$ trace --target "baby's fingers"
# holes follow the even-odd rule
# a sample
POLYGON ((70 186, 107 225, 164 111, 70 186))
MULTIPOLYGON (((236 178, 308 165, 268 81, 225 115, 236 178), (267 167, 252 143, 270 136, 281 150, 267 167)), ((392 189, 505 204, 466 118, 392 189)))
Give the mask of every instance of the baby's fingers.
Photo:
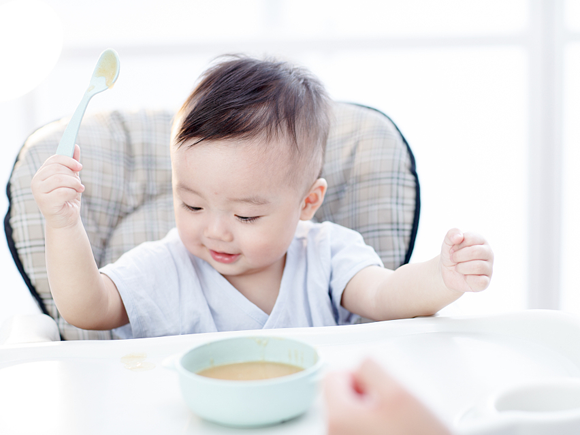
POLYGON ((447 249, 450 249, 464 240, 464 236, 460 230, 456 228, 453 228, 446 233, 443 244, 444 248, 446 245, 447 249))
POLYGON ((466 275, 465 280, 472 292, 477 292, 485 290, 490 284, 491 276, 489 275, 466 275))
POLYGON ((80 179, 76 174, 57 173, 51 175, 42 182, 39 189, 41 193, 48 194, 53 192, 59 189, 69 189, 79 193, 83 192, 85 188, 80 179))
POLYGON ((75 148, 73 154, 73 159, 80 163, 80 155, 81 151, 80 148, 78 144, 75 144, 75 148))
POLYGON ((485 245, 489 246, 485 238, 479 234, 467 232, 463 234, 463 239, 460 243, 455 245, 452 247, 453 251, 457 251, 466 247, 477 245, 485 245))
POLYGON ((477 292, 484 290, 489 286, 492 274, 493 264, 491 261, 477 260, 462 262, 455 265, 454 271, 464 276, 463 278, 469 289, 468 291, 477 292))
POLYGON ((459 263, 455 266, 455 271, 465 276, 470 275, 482 275, 491 276, 492 272, 492 266, 490 262, 478 260, 459 263))
POLYGON ((493 252, 491 248, 488 244, 476 244, 458 249, 454 249, 450 256, 451 260, 455 262, 455 263, 459 263, 476 260, 489 261, 493 261, 493 252))
POLYGON ((35 177, 41 181, 43 181, 54 173, 79 173, 82 169, 82 164, 78 161, 70 157, 59 155, 54 155, 49 157, 39 169, 35 177))

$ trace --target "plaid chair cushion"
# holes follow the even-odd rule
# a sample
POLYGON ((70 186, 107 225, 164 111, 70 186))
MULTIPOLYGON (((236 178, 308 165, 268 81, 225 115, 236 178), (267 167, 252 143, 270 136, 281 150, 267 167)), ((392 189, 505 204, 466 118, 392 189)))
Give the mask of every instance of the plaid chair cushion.
MULTIPOLYGON (((81 209, 81 216, 91 242, 94 256, 99 267, 116 260, 125 252, 143 242, 162 238, 174 225, 171 185, 171 168, 169 150, 170 131, 173 113, 162 111, 141 110, 132 112, 110 111, 87 116, 83 121, 77 140, 81 148, 82 180, 86 188, 81 209)), ((318 221, 329 220, 359 231, 368 243, 374 247, 388 268, 395 268, 409 261, 417 230, 419 211, 419 186, 412 153, 396 126, 384 115, 372 109, 345 103, 336 103, 323 174, 329 185, 325 202, 315 215, 318 221)), ((69 325, 59 314, 50 293, 44 258, 44 223, 31 192, 30 183, 37 170, 48 157, 54 154, 68 120, 60 120, 42 127, 28 138, 17 157, 7 188, 10 205, 5 220, 6 235, 14 259, 28 287, 44 312, 55 318, 64 339, 113 339, 112 331, 85 331, 69 325)))

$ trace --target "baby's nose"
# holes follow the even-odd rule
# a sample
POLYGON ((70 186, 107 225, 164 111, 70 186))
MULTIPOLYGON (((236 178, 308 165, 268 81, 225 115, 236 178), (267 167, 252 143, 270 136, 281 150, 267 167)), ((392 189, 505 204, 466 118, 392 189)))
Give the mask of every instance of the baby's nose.
POLYGON ((227 225, 224 218, 219 217, 217 218, 212 218, 206 227, 204 231, 204 236, 211 239, 229 242, 233 241, 233 236, 227 225))

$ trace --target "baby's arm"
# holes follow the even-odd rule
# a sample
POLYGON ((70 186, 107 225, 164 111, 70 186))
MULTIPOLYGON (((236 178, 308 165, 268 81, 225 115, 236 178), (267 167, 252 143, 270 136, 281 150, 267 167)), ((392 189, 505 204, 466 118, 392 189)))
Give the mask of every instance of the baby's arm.
POLYGON ((51 292, 61 315, 71 324, 84 329, 111 329, 128 323, 127 314, 119 294, 114 284, 107 276, 100 274, 93 256, 90 243, 80 217, 81 195, 84 189, 78 174, 82 167, 79 161, 80 148, 76 146, 73 158, 59 155, 52 156, 39 168, 32 181, 31 186, 34 197, 45 219, 45 237, 46 265, 51 292))
POLYGON ((355 275, 346 286, 342 299, 342 305, 349 311, 374 320, 384 320, 431 315, 460 297, 465 292, 478 292, 488 287, 491 278, 493 266, 493 253, 490 246, 483 237, 472 233, 462 234, 457 228, 448 232, 443 243, 440 255, 426 262, 405 265, 393 271, 375 266, 367 267, 355 275))

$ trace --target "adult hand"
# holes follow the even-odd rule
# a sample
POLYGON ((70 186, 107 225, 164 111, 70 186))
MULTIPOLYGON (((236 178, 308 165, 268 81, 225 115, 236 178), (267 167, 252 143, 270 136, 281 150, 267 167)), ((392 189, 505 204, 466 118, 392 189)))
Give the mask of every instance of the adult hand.
POLYGON ((327 409, 328 435, 447 435, 451 435, 449 431, 426 407, 390 376, 374 360, 366 359, 354 373, 332 373, 327 376, 324 383, 324 393, 327 409))

